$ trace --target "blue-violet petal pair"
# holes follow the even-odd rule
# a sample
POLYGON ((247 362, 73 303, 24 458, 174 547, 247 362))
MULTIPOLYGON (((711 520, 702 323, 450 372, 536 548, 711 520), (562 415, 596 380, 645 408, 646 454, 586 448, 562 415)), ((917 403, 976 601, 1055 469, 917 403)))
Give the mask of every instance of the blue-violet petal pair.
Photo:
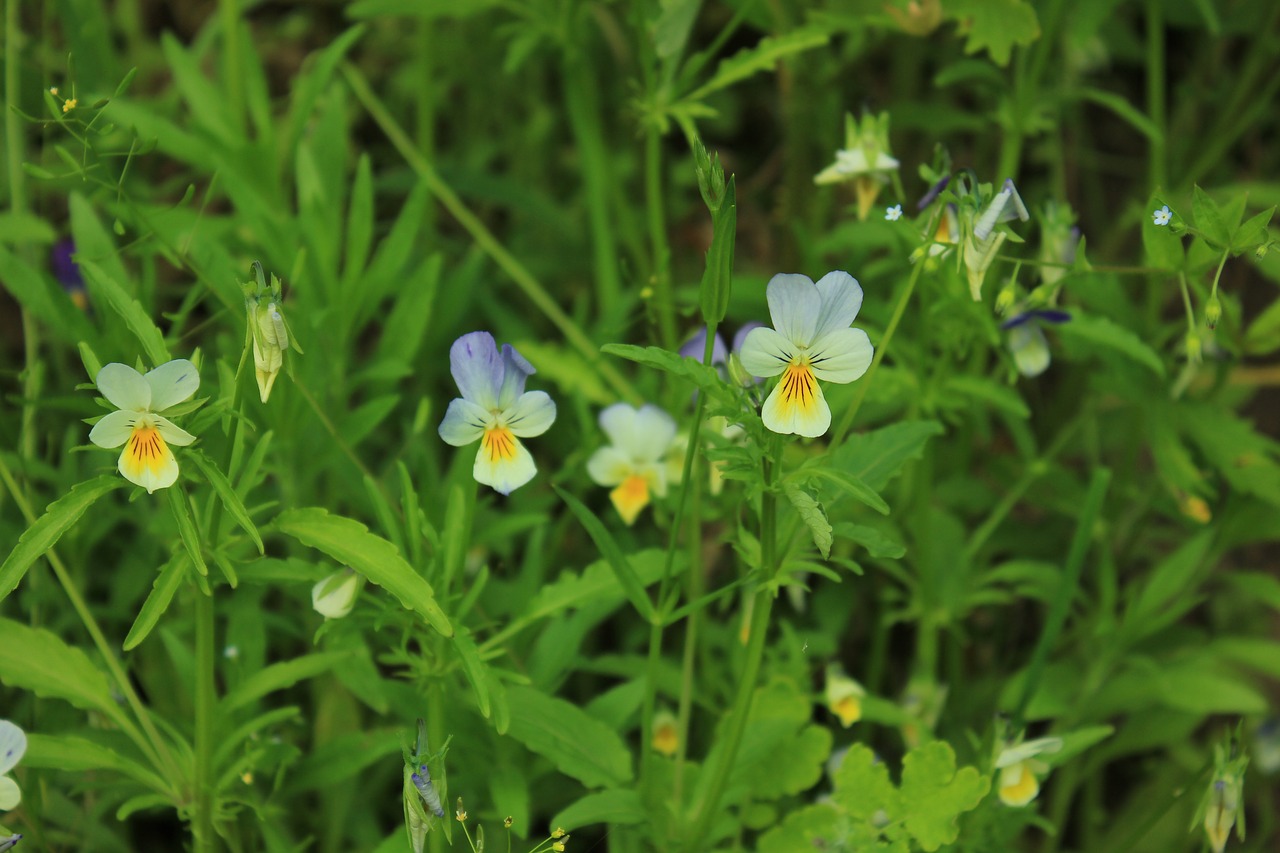
POLYGON ((475 479, 505 495, 529 481, 537 471, 530 453, 518 439, 535 437, 544 433, 556 419, 556 405, 544 391, 524 391, 527 377, 535 373, 533 366, 508 343, 499 351, 493 336, 487 332, 473 332, 458 338, 450 350, 451 372, 463 397, 451 401, 439 430, 440 437, 450 445, 461 447, 479 440, 481 445, 476 457, 473 473, 475 479))
POLYGON ((823 435, 830 426, 831 414, 818 380, 844 384, 856 380, 868 370, 874 350, 865 331, 850 327, 863 301, 861 285, 846 272, 833 270, 816 283, 802 274, 778 274, 767 285, 767 297, 774 328, 754 328, 743 343, 740 361, 751 374, 761 377, 782 376, 761 409, 764 426, 777 433, 815 437, 823 435))

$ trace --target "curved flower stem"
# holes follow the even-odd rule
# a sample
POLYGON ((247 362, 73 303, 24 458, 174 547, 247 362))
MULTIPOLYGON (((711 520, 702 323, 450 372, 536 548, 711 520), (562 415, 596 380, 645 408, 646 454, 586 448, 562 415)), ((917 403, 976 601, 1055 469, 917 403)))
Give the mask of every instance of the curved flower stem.
POLYGON ((904 288, 898 299, 882 340, 875 350, 872 363, 867 373, 862 379, 853 399, 836 427, 831 434, 829 446, 834 447, 840 443, 851 426, 881 363, 913 293, 924 266, 923 260, 916 263, 904 288))
POLYGON ((761 583, 752 601, 752 612, 745 659, 738 681, 738 689, 728 716, 729 724, 725 733, 724 748, 718 754, 718 762, 708 769, 711 781, 704 799, 695 805, 692 829, 684 841, 684 849, 690 853, 699 853, 719 806, 736 760, 756 687, 775 595, 772 582, 778 571, 776 497, 773 488, 781 447, 779 436, 774 436, 763 464, 764 486, 761 502, 761 583))
POLYGON ((638 405, 642 400, 629 381, 609 363, 600 359, 599 348, 559 306, 544 287, 501 243, 438 175, 375 94, 359 70, 345 61, 341 66, 344 75, 353 92, 396 149, 436 198, 471 236, 473 240, 513 281, 525 295, 556 327, 570 344, 584 356, 607 382, 625 399, 638 405))

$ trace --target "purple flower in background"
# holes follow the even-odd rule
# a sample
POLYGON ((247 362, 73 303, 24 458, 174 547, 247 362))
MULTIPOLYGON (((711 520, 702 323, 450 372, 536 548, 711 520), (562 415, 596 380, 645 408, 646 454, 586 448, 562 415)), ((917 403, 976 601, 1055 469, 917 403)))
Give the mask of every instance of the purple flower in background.
POLYGON ((949 184, 951 177, 949 174, 944 176, 931 187, 928 191, 917 203, 917 210, 923 210, 931 204, 949 184))
POLYGON ((1028 377, 1038 376, 1046 370, 1051 360, 1048 342, 1041 327, 1042 323, 1061 324, 1070 321, 1071 315, 1064 311, 1049 309, 1031 309, 1018 314, 1001 324, 1001 329, 1010 331, 1008 345, 1017 365, 1019 372, 1028 377))
POLYGON ((55 244, 51 252, 50 264, 55 277, 76 306, 83 311, 88 310, 88 304, 85 283, 77 263, 73 259, 76 250, 74 242, 70 239, 64 239, 55 244))

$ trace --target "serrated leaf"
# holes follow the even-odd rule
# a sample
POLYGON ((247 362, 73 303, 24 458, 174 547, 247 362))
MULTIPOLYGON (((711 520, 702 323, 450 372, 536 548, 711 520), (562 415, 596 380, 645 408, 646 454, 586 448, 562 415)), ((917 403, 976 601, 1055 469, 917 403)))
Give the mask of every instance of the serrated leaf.
POLYGON ((700 389, 708 392, 715 397, 724 398, 729 390, 715 369, 695 360, 655 346, 645 347, 622 344, 607 344, 600 349, 604 353, 619 356, 633 361, 660 369, 677 376, 688 378, 700 389))
POLYGON ((174 796, 166 781, 143 765, 95 741, 72 735, 48 735, 30 732, 27 736, 27 750, 22 761, 23 767, 52 769, 72 773, 82 773, 93 770, 112 770, 129 777, 151 789, 169 797, 174 796))
POLYGON ((261 555, 265 553, 262 540, 242 501, 229 481, 218 466, 201 451, 197 449, 187 451, 184 455, 196 465, 217 494, 223 506, 240 527, 248 534, 261 555))
POLYGON ((590 787, 606 786, 619 787, 632 779, 632 773, 629 750, 615 731, 589 716, 577 706, 528 687, 511 687, 507 690, 510 707, 510 724, 507 733, 533 751, 549 759, 560 771, 590 787))
POLYGON ((175 486, 165 490, 171 511, 178 529, 180 538, 187 552, 200 575, 207 576, 208 569, 203 556, 201 541, 191 514, 187 498, 180 488, 175 486))
POLYGON ((124 485, 125 481, 115 475, 105 475, 77 484, 64 496, 50 504, 43 515, 24 531, 0 568, 0 601, 4 600, 18 585, 33 563, 55 546, 57 542, 99 498, 111 491, 124 485))
POLYGON ((313 507, 286 511, 276 518, 275 525, 280 531, 350 567, 374 583, 396 596, 403 606, 420 614, 441 634, 452 637, 453 629, 449 620, 437 603, 431 585, 413 570, 392 543, 371 533, 365 525, 348 518, 328 514, 328 510, 313 507))
POLYGON ((273 692, 291 687, 301 681, 314 678, 329 671, 348 660, 349 652, 309 654, 265 667, 242 681, 222 698, 218 705, 220 715, 226 715, 273 692))
POLYGON ((1076 313, 1071 322, 1057 326, 1059 336, 1108 348, 1127 357, 1150 370, 1162 379, 1165 375, 1165 367, 1158 354, 1132 331, 1104 317, 1092 316, 1076 313))
POLYGON ((826 44, 829 40, 831 33, 820 29, 809 28, 794 30, 786 35, 765 37, 753 47, 743 49, 731 57, 721 62, 712 78, 682 100, 696 102, 739 81, 765 70, 772 70, 780 59, 826 44))
POLYGON ((4 640, 0 645, 0 681, 15 689, 27 690, 41 697, 62 699, 80 709, 101 711, 113 720, 122 721, 122 714, 112 697, 106 677, 94 665, 83 651, 67 644, 51 632, 41 629, 33 629, 14 621, 0 618, 0 635, 4 640))
POLYGON ((459 656, 464 674, 473 689, 481 715, 487 719, 491 713, 490 701, 486 674, 487 668, 480 657, 478 649, 470 636, 462 633, 456 633, 453 638, 454 644, 459 656))
POLYGON ((636 791, 625 789, 610 789, 586 795, 559 812, 551 821, 549 825, 571 831, 580 827, 596 824, 634 825, 646 822, 650 816, 636 791))
POLYGON ((935 421, 904 421, 865 433, 852 435, 826 458, 830 466, 853 474, 869 488, 877 492, 883 489, 908 460, 920 457, 929 438, 943 433, 943 426, 935 421))
MULTIPOLYGON (((624 598, 625 594, 615 573, 610 568, 607 560, 601 559, 590 564, 579 574, 564 572, 554 581, 541 587, 521 617, 522 621, 532 621, 597 602, 606 597, 624 598)), ((648 549, 631 554, 627 558, 641 584, 646 587, 658 580, 663 570, 664 552, 658 549, 648 549)))
POLYGON ((152 589, 142 606, 123 644, 123 650, 128 651, 136 647, 148 636, 170 604, 174 595, 180 586, 188 564, 187 559, 180 554, 176 554, 165 565, 157 576, 152 589))
POLYGON ((848 751, 839 767, 833 775, 835 790, 832 800, 852 816, 870 822, 879 811, 890 809, 894 805, 896 791, 889 778, 887 766, 877 759, 873 751, 863 744, 854 744, 848 751))
POLYGON ((829 557, 833 539, 832 527, 824 511, 816 499, 793 483, 787 483, 784 487, 785 494, 805 525, 809 528, 814 544, 825 559, 829 557))
POLYGON ((946 16, 959 22, 958 33, 966 36, 965 53, 972 54, 985 49, 997 65, 1004 66, 1008 64, 1014 46, 1026 46, 1035 41, 1041 33, 1035 9, 1023 0, 949 0, 945 5, 946 16))
POLYGON ((910 751, 904 759, 901 789, 906 829, 927 853, 931 853, 943 845, 955 842, 959 832, 957 820, 959 815, 976 807, 990 789, 990 779, 971 766, 956 770, 955 755, 950 745, 942 741, 935 741, 910 751))

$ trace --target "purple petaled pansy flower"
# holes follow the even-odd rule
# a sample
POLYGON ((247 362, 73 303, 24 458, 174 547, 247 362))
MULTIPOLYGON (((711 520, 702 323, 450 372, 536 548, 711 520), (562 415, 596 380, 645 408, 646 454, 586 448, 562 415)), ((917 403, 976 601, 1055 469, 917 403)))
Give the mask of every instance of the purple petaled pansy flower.
POLYGON ((451 401, 438 431, 445 443, 459 447, 481 440, 473 471, 475 479, 505 495, 532 479, 537 470, 532 457, 518 439, 539 436, 551 426, 556 416, 556 405, 544 391, 524 391, 526 379, 536 371, 510 344, 504 344, 500 352, 492 335, 487 332, 473 332, 458 338, 450 350, 451 372, 463 397, 451 401))
POLYGON ((55 244, 51 252, 50 264, 55 277, 78 309, 87 310, 88 304, 85 283, 77 263, 73 259, 76 249, 74 241, 70 239, 64 239, 55 244))
POLYGON ((1002 323, 1000 329, 1010 331, 1008 345, 1020 373, 1028 377, 1038 376, 1048 368, 1051 358, 1047 340, 1041 327, 1041 323, 1063 324, 1071 320, 1071 316, 1068 312, 1052 309, 1030 309, 1017 314, 1002 323))
POLYGON ((924 196, 916 204, 918 210, 923 210, 936 200, 939 195, 948 185, 952 177, 949 174, 944 176, 932 186, 924 196))

